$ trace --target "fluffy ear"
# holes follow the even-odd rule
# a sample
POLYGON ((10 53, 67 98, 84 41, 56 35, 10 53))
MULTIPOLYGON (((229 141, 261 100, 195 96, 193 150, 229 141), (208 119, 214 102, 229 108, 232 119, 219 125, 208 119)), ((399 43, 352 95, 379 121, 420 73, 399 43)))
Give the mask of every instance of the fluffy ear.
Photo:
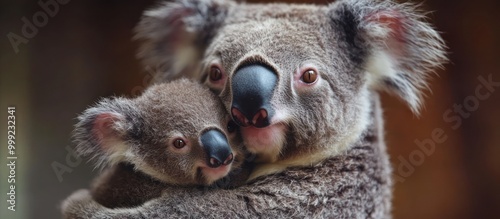
POLYGON ((363 67, 369 74, 369 82, 371 87, 375 89, 383 89, 396 94, 406 101, 414 113, 418 114, 421 105, 422 89, 427 87, 428 74, 447 61, 444 42, 430 24, 425 21, 425 15, 419 12, 416 6, 409 4, 399 4, 389 0, 342 0, 330 5, 329 15, 332 20, 333 26, 340 34, 340 39, 345 46, 351 60, 363 67))
POLYGON ((199 71, 202 57, 206 47, 226 18, 229 8, 234 2, 227 0, 174 0, 174 2, 167 2, 160 6, 152 10, 146 11, 136 29, 136 34, 135 39, 141 40, 142 44, 138 56, 143 62, 145 66, 156 70, 159 77, 155 80, 166 81, 185 76, 192 77, 199 71))
POLYGON ((135 109, 130 100, 122 98, 116 98, 114 99, 105 99, 101 101, 95 106, 88 109, 78 117, 79 122, 75 126, 73 137, 76 144, 76 152, 82 156, 89 156, 91 160, 96 160, 96 167, 102 167, 116 163, 124 159, 124 153, 128 148, 127 143, 127 136, 130 131, 135 129, 131 117, 138 117, 135 109))

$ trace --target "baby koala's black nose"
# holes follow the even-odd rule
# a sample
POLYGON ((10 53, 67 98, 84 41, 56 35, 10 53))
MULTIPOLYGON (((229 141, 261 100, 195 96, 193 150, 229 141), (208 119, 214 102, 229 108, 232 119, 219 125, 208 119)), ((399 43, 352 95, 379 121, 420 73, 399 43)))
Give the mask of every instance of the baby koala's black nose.
POLYGON ((205 151, 207 155, 207 165, 213 168, 216 168, 222 165, 226 165, 230 164, 233 160, 233 154, 226 137, 223 133, 217 130, 210 130, 202 134, 200 139, 205 151))

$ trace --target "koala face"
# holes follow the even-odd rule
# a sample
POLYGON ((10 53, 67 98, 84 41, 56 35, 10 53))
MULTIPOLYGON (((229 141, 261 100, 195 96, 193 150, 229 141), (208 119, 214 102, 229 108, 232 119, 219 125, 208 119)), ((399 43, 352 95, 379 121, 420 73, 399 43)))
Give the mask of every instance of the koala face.
POLYGON ((317 150, 325 150, 315 145, 340 145, 334 150, 342 150, 347 145, 342 143, 351 141, 360 135, 364 123, 368 120, 369 98, 364 72, 349 61, 347 55, 336 52, 333 48, 340 48, 333 42, 329 42, 324 36, 334 37, 335 33, 329 26, 323 8, 298 6, 278 13, 279 5, 272 7, 260 8, 261 12, 269 16, 257 16, 253 14, 239 13, 238 18, 229 17, 206 51, 204 61, 202 79, 204 83, 219 95, 237 123, 242 126, 241 131, 248 150, 259 155, 262 161, 269 162, 290 158, 317 150), (282 19, 278 17, 292 17, 296 20, 282 19), (285 145, 292 147, 285 150, 285 145))
POLYGON ((199 84, 183 80, 153 87, 147 90, 145 94, 135 101, 140 113, 148 115, 143 117, 143 130, 139 132, 139 137, 135 138, 137 147, 137 163, 145 162, 149 166, 161 174, 167 173, 169 179, 176 178, 177 183, 192 182, 198 184, 209 184, 227 175, 232 167, 234 157, 238 157, 238 163, 242 160, 241 141, 236 133, 236 127, 217 98, 199 84), (167 155, 162 159, 157 154, 167 155), (145 143, 150 147, 144 147, 145 143))
POLYGON ((155 178, 167 183, 181 185, 208 185, 227 175, 232 168, 240 165, 243 159, 241 140, 237 133, 236 127, 230 119, 218 98, 200 84, 186 80, 179 80, 171 83, 155 85, 148 89, 140 97, 133 99, 118 98, 103 100, 95 107, 89 109, 79 117, 80 121, 77 125, 75 137, 78 143, 77 149, 81 154, 93 156, 98 162, 109 163, 128 162, 134 164, 135 168, 155 178))
POLYGON ((422 88, 426 88, 426 79, 429 73, 446 61, 443 42, 439 35, 423 18, 416 8, 408 4, 398 4, 389 0, 374 1, 368 0, 340 0, 328 5, 262 4, 248 4, 225 0, 176 0, 146 12, 137 29, 137 38, 143 41, 139 56, 147 66, 156 66, 166 71, 160 75, 163 80, 185 76, 200 80, 218 95, 233 118, 240 126, 245 145, 262 163, 279 163, 283 166, 311 164, 337 154, 348 147, 361 136, 368 123, 375 93, 384 90, 395 94, 407 102, 413 111, 418 113, 422 88))

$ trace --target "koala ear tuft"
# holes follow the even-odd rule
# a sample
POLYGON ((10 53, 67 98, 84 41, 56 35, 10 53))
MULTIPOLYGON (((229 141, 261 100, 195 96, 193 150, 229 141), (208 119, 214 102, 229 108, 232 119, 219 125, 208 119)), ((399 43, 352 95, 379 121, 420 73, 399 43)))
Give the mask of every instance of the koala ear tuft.
POLYGON ((167 2, 156 8, 145 12, 136 29, 135 39, 142 41, 141 47, 138 53, 138 57, 142 60, 145 67, 158 71, 156 80, 162 81, 166 81, 185 76, 194 78, 199 70, 201 61, 205 48, 217 32, 217 29, 222 25, 233 2, 229 0, 176 0, 173 2, 167 2))
POLYGON ((133 128, 133 124, 127 120, 127 115, 130 115, 134 109, 129 100, 121 98, 115 98, 113 99, 105 99, 99 102, 97 105, 86 110, 78 118, 79 122, 75 126, 73 137, 76 144, 76 152, 81 156, 89 156, 91 160, 96 160, 96 167, 103 167, 123 160, 123 152, 127 149, 126 142, 126 136, 128 131, 133 128))
POLYGON ((419 11, 417 7, 407 3, 399 4, 389 0, 341 0, 330 5, 330 14, 335 28, 343 32, 340 39, 344 41, 351 59, 362 66, 369 73, 368 77, 371 88, 386 90, 397 95, 407 102, 414 113, 418 114, 420 109, 423 89, 428 89, 427 82, 429 74, 439 68, 447 61, 444 42, 437 31, 425 20, 425 15, 419 11))
POLYGON ((120 139, 123 134, 124 130, 120 129, 122 123, 126 122, 124 116, 124 115, 114 112, 103 112, 95 116, 92 128, 91 129, 92 135, 95 139, 101 146, 103 150, 110 150, 111 145, 107 142, 114 140, 120 139))

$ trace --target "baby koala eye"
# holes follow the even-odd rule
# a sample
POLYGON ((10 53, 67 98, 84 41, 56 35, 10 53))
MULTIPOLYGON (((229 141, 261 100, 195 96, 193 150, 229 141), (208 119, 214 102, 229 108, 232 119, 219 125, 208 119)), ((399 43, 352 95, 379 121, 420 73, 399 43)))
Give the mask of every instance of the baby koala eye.
POLYGON ((176 148, 180 149, 186 146, 186 144, 184 140, 182 139, 177 139, 173 141, 173 146, 176 148))
POLYGON ((233 121, 231 120, 228 122, 227 129, 229 133, 234 133, 238 128, 237 124, 233 121))
POLYGON ((303 82, 307 84, 311 84, 317 81, 318 77, 318 73, 314 70, 311 69, 307 69, 302 75, 300 79, 303 82))
POLYGON ((209 79, 214 82, 221 80, 223 76, 222 73, 221 69, 216 66, 212 66, 210 69, 209 75, 209 79))

